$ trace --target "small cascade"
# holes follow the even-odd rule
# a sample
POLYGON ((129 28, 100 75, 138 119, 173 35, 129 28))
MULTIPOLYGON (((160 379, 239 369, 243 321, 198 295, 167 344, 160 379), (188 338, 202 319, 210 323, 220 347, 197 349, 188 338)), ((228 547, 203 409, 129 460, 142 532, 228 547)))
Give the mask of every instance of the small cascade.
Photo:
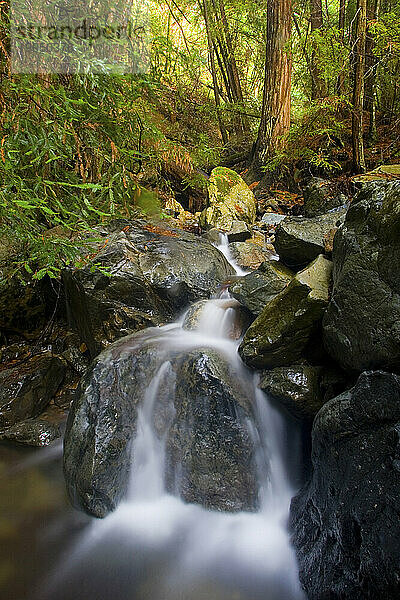
MULTIPOLYGON (((138 411, 129 490, 126 498, 115 511, 103 520, 94 522, 84 536, 72 557, 50 587, 59 600, 74 597, 64 594, 62 581, 75 582, 77 591, 82 582, 91 581, 84 586, 86 600, 139 598, 143 600, 267 600, 299 600, 303 598, 298 580, 295 556, 290 544, 286 523, 290 501, 294 492, 285 465, 286 438, 290 438, 292 453, 298 452, 296 436, 293 432, 288 436, 286 423, 257 385, 257 377, 246 369, 238 355, 239 336, 232 335, 238 316, 238 304, 225 288, 217 297, 190 307, 179 322, 147 331, 144 343, 156 343, 159 351, 159 367, 152 373, 138 411), (258 498, 257 509, 229 512, 207 509, 196 503, 183 501, 181 475, 192 441, 184 429, 179 433, 186 441, 183 463, 175 468, 173 485, 166 480, 168 457, 171 450, 171 429, 179 430, 174 399, 184 395, 176 361, 198 349, 205 348, 221 356, 230 374, 232 387, 239 388, 252 409, 250 414, 238 417, 240 426, 253 446, 258 498), (100 566, 112 560, 117 586, 113 588, 100 566)), ((226 236, 221 236, 220 250, 234 266, 238 275, 245 274, 230 258, 226 236)), ((209 475, 205 472, 198 475, 201 480, 209 475)))

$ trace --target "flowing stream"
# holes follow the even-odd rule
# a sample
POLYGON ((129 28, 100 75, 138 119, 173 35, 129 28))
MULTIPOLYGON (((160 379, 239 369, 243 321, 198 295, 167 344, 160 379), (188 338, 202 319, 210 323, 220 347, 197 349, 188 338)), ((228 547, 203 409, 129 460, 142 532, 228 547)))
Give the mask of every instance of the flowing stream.
MULTIPOLYGON (((257 386, 257 377, 243 366, 237 352, 237 302, 223 289, 217 297, 203 303, 193 330, 185 329, 185 314, 179 322, 147 331, 144 340, 158 343, 161 350, 159 364, 146 389, 138 411, 136 435, 132 446, 133 458, 128 493, 125 499, 114 512, 101 521, 84 517, 77 533, 57 556, 57 561, 31 597, 39 600, 129 600, 299 600, 303 598, 298 581, 297 567, 287 528, 287 519, 290 500, 295 490, 290 472, 295 475, 300 453, 298 431, 273 406, 257 386), (173 493, 164 480, 168 428, 174 416, 174 396, 178 385, 171 361, 178 348, 182 352, 205 347, 214 349, 229 365, 231 370, 244 386, 253 407, 253 419, 248 419, 245 424, 255 449, 259 507, 255 512, 226 512, 206 509, 196 504, 185 503, 179 496, 179 472, 173 493), (156 417, 159 404, 163 403, 162 426, 156 417)), ((232 264, 226 242, 222 240, 222 251, 232 264)), ((60 531, 50 535, 50 546, 60 531)), ((239 276, 245 273, 234 265, 239 276)))

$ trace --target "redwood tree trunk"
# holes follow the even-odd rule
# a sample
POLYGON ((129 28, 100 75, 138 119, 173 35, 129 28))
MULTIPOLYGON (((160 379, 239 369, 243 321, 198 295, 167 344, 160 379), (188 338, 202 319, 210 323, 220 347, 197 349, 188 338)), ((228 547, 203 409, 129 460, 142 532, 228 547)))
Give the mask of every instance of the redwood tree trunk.
POLYGON ((266 54, 265 65, 263 98, 260 124, 257 138, 254 149, 253 162, 257 168, 261 167, 273 153, 283 148, 285 143, 285 137, 289 130, 290 124, 292 58, 289 44, 291 32, 292 7, 290 0, 267 0, 266 54))
MULTIPOLYGON (((311 65, 312 87, 312 99, 323 98, 327 95, 326 85, 322 76, 317 54, 314 48, 311 57, 311 65)), ((322 29, 323 23, 322 0, 311 0, 310 5, 310 15, 311 33, 322 29)))
POLYGON ((357 9, 356 32, 354 70, 353 105, 352 128, 353 162, 353 168, 355 172, 365 172, 364 142, 363 139, 363 115, 364 93, 365 55, 367 18, 366 17, 367 0, 357 0, 357 9))

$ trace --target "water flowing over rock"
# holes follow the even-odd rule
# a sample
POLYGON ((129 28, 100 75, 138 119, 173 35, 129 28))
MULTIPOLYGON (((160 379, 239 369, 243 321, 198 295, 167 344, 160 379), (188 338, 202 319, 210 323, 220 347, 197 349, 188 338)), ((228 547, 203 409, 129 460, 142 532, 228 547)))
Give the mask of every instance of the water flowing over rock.
POLYGON ((162 324, 173 319, 190 303, 198 299, 210 297, 216 290, 219 284, 233 274, 234 270, 219 251, 207 240, 179 230, 127 221, 116 221, 101 233, 104 240, 93 261, 108 269, 108 273, 88 268, 77 271, 63 273, 70 319, 93 355, 97 354, 101 347, 125 335, 149 326, 162 324))
POLYGON ((324 342, 328 352, 344 368, 358 371, 383 367, 389 370, 400 370, 400 183, 379 182, 365 185, 351 205, 344 225, 335 236, 333 255, 333 293, 323 323, 324 342))
POLYGON ((233 221, 243 221, 251 226, 255 222, 256 212, 256 203, 254 195, 242 178, 236 172, 224 167, 216 167, 211 173, 208 183, 209 203, 209 207, 202 212, 200 219, 201 227, 208 228, 214 227, 223 231, 227 232, 231 230, 233 221))
POLYGON ((58 357, 49 352, 37 355, 18 365, 0 372, 0 429, 10 427, 20 421, 39 415, 48 405, 62 383, 66 370, 65 363, 58 357))
POLYGON ((241 278, 237 281, 230 285, 229 290, 232 295, 255 316, 259 315, 267 303, 269 302, 289 284, 294 275, 287 267, 277 261, 265 261, 260 265, 258 269, 241 278))
POLYGON ((300 217, 287 217, 277 228, 275 234, 275 247, 281 261, 289 267, 297 270, 304 267, 319 255, 325 253, 325 243, 343 220, 346 210, 337 210, 318 216, 312 218, 300 217))
POLYGON ((291 525, 300 567, 300 577, 310 600, 332 599, 343 600, 397 600, 400 593, 400 475, 400 445, 399 441, 400 419, 400 379, 397 375, 381 372, 364 372, 359 378, 355 387, 326 403, 315 418, 313 429, 313 473, 310 481, 292 502, 291 513, 291 525))
POLYGON ((159 356, 157 349, 154 345, 144 345, 140 332, 116 342, 98 356, 81 384, 81 390, 74 402, 69 414, 64 442, 64 468, 69 495, 73 504, 98 517, 103 517, 115 508, 127 490, 131 460, 131 444, 136 425, 137 408, 142 398, 151 376, 155 374, 159 356))
POLYGON ((176 369, 176 378, 178 382, 175 398, 176 415, 169 436, 168 446, 171 465, 169 488, 178 490, 183 499, 189 502, 195 502, 209 508, 233 511, 255 509, 258 503, 257 484, 254 450, 254 444, 245 421, 251 418, 252 408, 245 390, 237 376, 214 350, 206 348, 192 351, 180 360, 176 369))
POLYGON ((264 368, 291 365, 300 359, 312 336, 321 321, 323 314, 328 303, 328 292, 332 268, 332 262, 320 256, 305 269, 297 274, 286 288, 276 296, 266 305, 261 313, 248 329, 239 348, 240 355, 245 363, 254 368, 264 368))
MULTIPOLYGON (((247 381, 248 377, 238 362, 235 342, 224 339, 230 328, 215 330, 214 323, 199 319, 196 331, 186 331, 178 324, 131 335, 116 342, 98 356, 83 383, 81 391, 74 403, 69 417, 65 439, 64 466, 69 494, 74 504, 101 518, 112 511, 126 494, 132 460, 146 461, 164 451, 154 449, 168 436, 165 461, 168 478, 167 487, 188 501, 197 502, 211 508, 229 510, 252 509, 257 504, 258 493, 254 459, 254 442, 251 438, 246 420, 251 418, 250 395, 240 380, 247 381), (206 333, 218 341, 216 349, 193 350, 204 342, 206 333), (150 427, 148 440, 136 447, 137 427, 142 430, 150 427), (143 410, 151 410, 144 421, 143 410), (228 366, 234 360, 235 368, 228 366)), ((139 483, 135 482, 139 475, 132 474, 133 488, 163 490, 164 466, 154 458, 162 472, 154 484, 153 476, 139 483)), ((229 299, 224 308, 228 314, 234 301, 229 299)), ((218 308, 222 300, 209 301, 218 308)), ((186 319, 194 326, 197 321, 190 318, 186 319)))

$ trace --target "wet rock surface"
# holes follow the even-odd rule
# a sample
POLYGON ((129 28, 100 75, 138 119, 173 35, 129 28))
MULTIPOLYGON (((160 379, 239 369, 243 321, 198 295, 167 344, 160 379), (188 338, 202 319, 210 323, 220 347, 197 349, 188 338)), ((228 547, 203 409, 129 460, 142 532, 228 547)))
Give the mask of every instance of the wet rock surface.
POLYGON ((301 358, 313 334, 319 326, 328 302, 328 292, 332 268, 332 262, 320 256, 305 269, 297 274, 285 289, 276 296, 266 305, 261 313, 248 329, 239 348, 239 354, 245 363, 254 368, 264 368, 291 365, 301 358))
POLYGON ((229 290, 232 295, 255 316, 259 315, 262 311, 266 304, 270 301, 289 284, 294 275, 291 271, 280 262, 271 260, 263 262, 258 269, 239 279, 230 286, 229 290))
POLYGON ((89 268, 64 275, 70 319, 93 355, 97 355, 102 346, 132 332, 173 320, 189 303, 202 298, 207 298, 216 291, 219 284, 235 272, 219 251, 208 241, 183 231, 130 222, 116 222, 102 233, 104 245, 96 255, 95 262, 108 269, 108 275, 96 269, 93 273, 89 268))
POLYGON ((176 370, 177 387, 175 401, 176 416, 169 434, 168 444, 170 465, 169 480, 169 489, 178 489, 180 494, 186 501, 199 503, 209 508, 231 511, 254 510, 258 502, 257 481, 255 467, 254 444, 245 421, 251 417, 252 408, 237 375, 233 373, 221 356, 211 349, 205 348, 193 351, 181 358, 176 370))
POLYGON ((344 225, 335 236, 333 255, 333 293, 323 323, 324 343, 330 355, 344 368, 359 371, 372 368, 382 368, 399 371, 400 365, 400 183, 379 182, 367 184, 353 201, 344 225))
POLYGON ((41 419, 29 419, 15 424, 4 432, 0 434, 0 441, 11 441, 30 446, 39 447, 47 446, 57 439, 61 437, 61 433, 60 426, 41 419))
POLYGON ((361 373, 355 387, 326 403, 318 413, 313 425, 313 473, 310 481, 291 502, 291 526, 299 563, 301 580, 310 600, 332 599, 349 600, 398 599, 400 591, 400 532, 399 517, 400 479, 399 475, 400 453, 399 435, 400 425, 400 380, 397 375, 377 371, 361 373))
POLYGON ((283 263, 291 268, 298 270, 304 267, 319 255, 325 253, 325 241, 344 219, 346 210, 338 210, 311 218, 301 217, 287 217, 277 228, 275 234, 275 247, 280 259, 283 263))
POLYGON ((81 389, 72 406, 68 419, 64 442, 64 469, 69 496, 74 505, 97 517, 103 517, 115 508, 126 492, 131 462, 131 445, 136 425, 137 407, 142 399, 149 380, 157 365, 158 353, 155 347, 141 346, 142 340, 140 333, 119 340, 99 355, 81 383, 81 389))
POLYGON ((0 430, 4 430, 25 419, 38 416, 47 407, 59 388, 65 376, 66 368, 64 361, 48 352, 30 358, 13 367, 0 371, 0 430))
POLYGON ((335 369, 318 366, 312 366, 299 364, 286 367, 278 367, 271 370, 262 372, 259 385, 262 390, 280 403, 296 418, 312 420, 324 403, 334 396, 337 391, 345 385, 345 377, 335 369))

